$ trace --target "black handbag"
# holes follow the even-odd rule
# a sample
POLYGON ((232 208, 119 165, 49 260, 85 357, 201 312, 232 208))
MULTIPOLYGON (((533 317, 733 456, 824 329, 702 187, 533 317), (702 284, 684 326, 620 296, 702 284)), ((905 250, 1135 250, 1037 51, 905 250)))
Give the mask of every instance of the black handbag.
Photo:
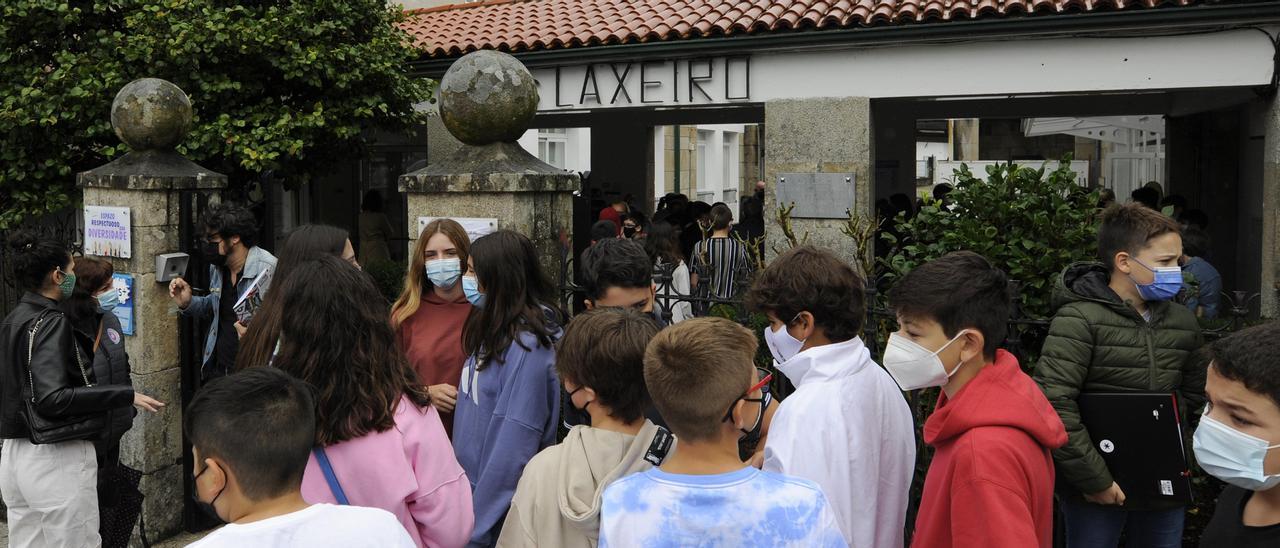
MULTIPOLYGON (((90 440, 99 436, 106 426, 106 412, 50 418, 43 415, 39 412, 36 405, 32 367, 32 360, 34 348, 34 339, 46 316, 42 313, 36 320, 29 331, 28 360, 28 370, 30 397, 23 399, 26 410, 25 416, 30 435, 30 442, 34 444, 49 444, 77 440, 90 440)), ((90 380, 78 345, 73 340, 72 345, 84 387, 94 386, 90 380)))

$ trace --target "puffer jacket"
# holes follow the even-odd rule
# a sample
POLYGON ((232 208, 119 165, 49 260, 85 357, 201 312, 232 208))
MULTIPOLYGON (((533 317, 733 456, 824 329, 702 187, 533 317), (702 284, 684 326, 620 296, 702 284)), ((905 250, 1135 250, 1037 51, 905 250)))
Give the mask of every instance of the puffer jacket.
MULTIPOLYGON (((93 370, 96 384, 107 386, 113 385, 133 388, 129 358, 126 352, 122 328, 118 318, 112 313, 98 315, 101 328, 101 338, 95 333, 77 333, 83 336, 91 347, 93 339, 98 339, 98 347, 93 356, 93 370)), ((95 440, 95 447, 100 457, 110 453, 119 445, 122 437, 132 426, 137 410, 131 403, 108 411, 107 423, 101 439, 95 440)))
POLYGON ((1054 295, 1055 315, 1033 376, 1059 415, 1068 433, 1068 443, 1053 452, 1061 494, 1076 498, 1082 493, 1095 493, 1110 487, 1113 478, 1080 420, 1077 396, 1083 392, 1111 392, 1124 391, 1175 392, 1183 408, 1182 417, 1189 417, 1188 411, 1198 413, 1203 409, 1206 365, 1196 351, 1204 344, 1196 317, 1183 306, 1169 302, 1147 302, 1152 321, 1146 322, 1139 312, 1109 288, 1109 269, 1097 263, 1078 263, 1067 268, 1059 279, 1054 295))
MULTIPOLYGON (((34 385, 35 406, 41 414, 50 417, 82 415, 130 405, 135 394, 130 386, 85 386, 73 350, 75 342, 71 323, 59 309, 56 301, 28 291, 0 326, 0 386, 0 439, 30 438, 22 398, 31 397, 28 385, 34 385), (28 378, 28 331, 31 325, 42 313, 47 315, 36 336, 31 362, 31 372, 28 378)), ((88 360, 93 358, 82 354, 86 368, 92 367, 88 360)))

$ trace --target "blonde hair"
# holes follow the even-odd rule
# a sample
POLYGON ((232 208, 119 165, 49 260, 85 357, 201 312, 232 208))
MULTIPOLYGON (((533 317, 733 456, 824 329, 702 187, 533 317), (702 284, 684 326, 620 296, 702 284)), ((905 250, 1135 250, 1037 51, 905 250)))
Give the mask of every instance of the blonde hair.
POLYGON ((714 439, 720 430, 724 415, 749 386, 757 342, 753 332, 727 319, 715 317, 705 317, 688 320, 660 331, 647 346, 644 361, 644 379, 654 404, 677 438, 695 441, 714 439))
POLYGON ((426 292, 434 289, 425 276, 425 253, 429 239, 436 234, 444 234, 453 244, 457 250, 462 269, 466 272, 470 249, 470 240, 464 228, 457 222, 451 219, 441 218, 430 222, 419 235, 409 262, 402 292, 393 305, 391 315, 391 326, 396 331, 403 322, 416 313, 426 292))

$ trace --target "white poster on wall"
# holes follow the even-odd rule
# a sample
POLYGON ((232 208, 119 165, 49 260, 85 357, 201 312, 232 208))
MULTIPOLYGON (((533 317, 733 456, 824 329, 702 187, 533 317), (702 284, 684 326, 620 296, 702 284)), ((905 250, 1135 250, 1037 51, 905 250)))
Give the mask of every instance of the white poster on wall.
POLYGON ((126 207, 86 206, 85 213, 84 253, 88 255, 131 259, 130 209, 126 207))
MULTIPOLYGON (((498 228, 498 220, 495 218, 471 218, 447 217, 459 223, 467 233, 469 238, 473 242, 480 237, 495 232, 498 228)), ((417 233, 419 236, 429 223, 437 219, 446 218, 446 217, 424 217, 418 217, 417 224, 417 233)))

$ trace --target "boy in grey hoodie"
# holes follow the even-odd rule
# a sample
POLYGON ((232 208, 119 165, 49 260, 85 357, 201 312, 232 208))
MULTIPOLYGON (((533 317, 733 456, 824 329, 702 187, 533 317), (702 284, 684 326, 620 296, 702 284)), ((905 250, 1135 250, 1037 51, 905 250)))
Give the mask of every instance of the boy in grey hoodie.
POLYGON ((562 443, 539 452, 524 469, 496 546, 501 547, 594 547, 598 545, 600 507, 605 488, 615 480, 648 469, 661 462, 673 440, 670 434, 643 417, 649 402, 643 374, 643 360, 647 344, 659 330, 653 319, 639 312, 618 308, 597 308, 578 316, 567 326, 556 352, 556 368, 568 396, 568 404, 590 415, 592 426, 574 426, 562 443))

